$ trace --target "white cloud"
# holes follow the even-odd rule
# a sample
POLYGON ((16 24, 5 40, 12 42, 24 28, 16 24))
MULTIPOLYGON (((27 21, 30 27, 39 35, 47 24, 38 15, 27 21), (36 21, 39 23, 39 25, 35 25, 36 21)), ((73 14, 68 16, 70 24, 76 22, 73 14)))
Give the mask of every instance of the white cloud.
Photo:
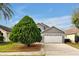
POLYGON ((21 20, 18 20, 12 23, 13 26, 19 22, 21 20))
MULTIPOLYGON (((46 18, 39 20, 41 19, 35 19, 33 18, 36 23, 41 23, 41 22, 46 24, 51 27, 52 26, 54 26, 60 29, 66 29, 72 26, 71 20, 71 16, 63 16, 59 17, 49 18, 44 19, 46 18)), ((13 22, 12 20, 10 21, 12 26, 13 26, 19 22, 20 20, 15 21, 13 22)))
POLYGON ((15 21, 11 20, 8 22, 10 22, 10 26, 8 27, 12 27, 20 21, 20 20, 15 21))
POLYGON ((42 19, 41 21, 39 20, 40 21, 36 20, 36 22, 42 22, 50 26, 55 26, 61 29, 65 29, 71 26, 72 26, 71 20, 71 16, 61 16, 63 17, 58 17, 46 19, 42 19))

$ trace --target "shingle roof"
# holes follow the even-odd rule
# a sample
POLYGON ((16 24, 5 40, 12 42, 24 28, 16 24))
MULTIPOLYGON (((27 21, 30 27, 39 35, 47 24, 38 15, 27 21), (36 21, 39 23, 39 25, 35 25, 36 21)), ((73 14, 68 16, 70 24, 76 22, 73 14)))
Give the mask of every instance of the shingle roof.
POLYGON ((1 25, 0 24, 0 28, 6 31, 11 32, 13 30, 11 28, 1 25))
POLYGON ((46 28, 46 29, 50 28, 50 27, 43 23, 39 23, 36 25, 40 25, 46 28))
POLYGON ((53 26, 52 27, 42 32, 43 33, 63 33, 65 32, 53 26))
POLYGON ((65 34, 75 34, 79 32, 79 29, 75 27, 74 27, 72 28, 71 28, 67 30, 65 30, 65 34))

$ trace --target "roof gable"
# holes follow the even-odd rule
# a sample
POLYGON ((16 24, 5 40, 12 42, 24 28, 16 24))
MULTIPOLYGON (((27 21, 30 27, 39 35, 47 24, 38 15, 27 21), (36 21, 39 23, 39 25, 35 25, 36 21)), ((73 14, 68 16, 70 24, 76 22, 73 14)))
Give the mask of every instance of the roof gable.
POLYGON ((53 27, 50 28, 42 32, 43 33, 65 33, 63 31, 53 26, 53 27))
POLYGON ((2 25, 0 25, 0 28, 6 31, 11 32, 12 29, 2 25))
POLYGON ((36 24, 46 28, 50 28, 50 27, 43 23, 40 23, 36 24))
POLYGON ((41 23, 39 23, 38 22, 37 27, 41 29, 41 33, 42 32, 50 28, 50 27, 45 24, 41 23))

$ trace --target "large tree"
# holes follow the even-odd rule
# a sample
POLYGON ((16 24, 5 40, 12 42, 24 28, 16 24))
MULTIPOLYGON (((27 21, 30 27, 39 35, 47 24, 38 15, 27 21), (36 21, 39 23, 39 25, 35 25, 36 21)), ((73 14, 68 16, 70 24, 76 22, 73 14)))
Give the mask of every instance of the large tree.
POLYGON ((12 15, 14 14, 10 7, 10 4, 6 3, 0 3, 0 16, 5 18, 5 21, 7 19, 11 19, 12 15))
MULTIPOLYGON (((75 26, 75 27, 79 29, 79 8, 75 10, 72 16, 72 22, 75 26)), ((75 36, 75 42, 78 43, 79 41, 79 33, 76 33, 75 36)))
POLYGON ((79 9, 76 9, 73 14, 72 17, 72 22, 78 29, 79 27, 79 9))
POLYGON ((41 36, 41 32, 39 28, 38 28, 36 24, 31 17, 27 16, 26 16, 22 18, 19 23, 18 23, 14 26, 10 35, 10 40, 14 42, 18 42, 28 45, 26 46, 30 46, 32 43, 39 42, 40 42, 42 38, 41 36))

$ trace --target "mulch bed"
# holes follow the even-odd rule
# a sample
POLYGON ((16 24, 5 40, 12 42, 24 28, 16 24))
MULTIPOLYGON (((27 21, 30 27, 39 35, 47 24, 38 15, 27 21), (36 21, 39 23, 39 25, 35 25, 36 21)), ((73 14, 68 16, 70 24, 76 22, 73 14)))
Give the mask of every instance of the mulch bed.
POLYGON ((14 46, 8 50, 10 51, 13 52, 11 51, 16 52, 27 52, 36 51, 40 51, 42 46, 42 44, 34 44, 29 47, 26 46, 28 45, 22 45, 24 44, 20 45, 16 44, 18 45, 14 46))

